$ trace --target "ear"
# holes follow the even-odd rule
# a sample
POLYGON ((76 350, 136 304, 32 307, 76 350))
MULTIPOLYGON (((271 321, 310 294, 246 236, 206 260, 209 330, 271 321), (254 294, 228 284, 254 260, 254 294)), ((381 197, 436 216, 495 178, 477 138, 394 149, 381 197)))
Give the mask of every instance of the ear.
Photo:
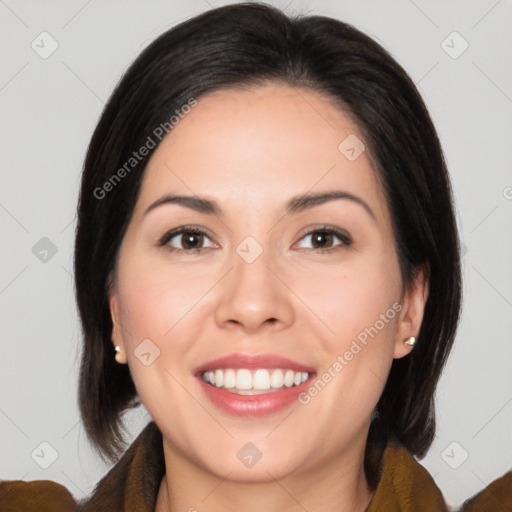
POLYGON ((397 323, 397 329, 395 343, 394 358, 400 358, 405 356, 410 353, 413 348, 403 342, 411 336, 418 338, 424 314, 425 306, 428 298, 429 290, 429 276, 428 267, 422 266, 415 270, 413 280, 410 287, 404 293, 402 301, 402 308, 397 323))
POLYGON ((127 361, 126 356, 126 351, 125 349, 120 320, 118 298, 115 291, 112 288, 114 287, 109 287, 109 300, 110 312, 113 326, 112 331, 111 339, 114 346, 119 346, 120 348, 119 352, 116 355, 116 361, 122 364, 126 364, 127 361))

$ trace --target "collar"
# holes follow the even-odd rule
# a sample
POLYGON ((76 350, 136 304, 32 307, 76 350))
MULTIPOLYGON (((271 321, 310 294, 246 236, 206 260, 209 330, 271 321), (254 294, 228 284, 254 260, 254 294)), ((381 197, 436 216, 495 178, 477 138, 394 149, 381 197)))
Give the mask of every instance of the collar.
MULTIPOLYGON (((163 451, 162 435, 155 423, 151 420, 113 468, 98 482, 93 493, 87 500, 80 503, 81 510, 99 512, 117 510, 128 512, 154 512, 159 488, 165 472, 165 463, 163 451)), ((390 442, 383 452, 378 481, 373 498, 365 512, 416 512, 425 510, 431 512, 449 512, 439 489, 426 469, 401 445, 390 442)))

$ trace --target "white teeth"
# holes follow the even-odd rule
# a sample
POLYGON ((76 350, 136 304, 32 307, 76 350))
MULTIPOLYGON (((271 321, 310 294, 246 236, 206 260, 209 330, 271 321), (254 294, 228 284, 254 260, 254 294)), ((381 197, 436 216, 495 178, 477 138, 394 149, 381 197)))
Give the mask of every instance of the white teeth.
MULTIPOLYGON (((270 376, 268 371, 263 369, 259 369, 254 373, 253 384, 253 389, 259 390, 270 389, 270 376)), ((243 370, 239 370, 239 372, 241 371, 243 370)))
POLYGON ((235 388, 236 386, 236 377, 235 373, 233 369, 228 369, 224 371, 224 387, 227 388, 235 388))
MULTIPOLYGON (((239 369, 236 375, 236 388, 240 390, 248 390, 252 389, 252 379, 251 372, 246 369, 239 369)), ((220 369, 216 371, 221 371, 220 369)))
POLYGON ((222 387, 224 379, 224 376, 222 370, 218 369, 215 372, 215 380, 214 384, 218 387, 222 387))
POLYGON ((251 391, 272 391, 288 387, 296 386, 306 381, 309 376, 309 372, 295 372, 289 369, 276 369, 272 370, 262 369, 257 369, 252 371, 247 369, 214 369, 216 370, 207 371, 202 374, 203 381, 217 387, 223 387, 234 392, 239 391, 243 394, 252 394, 251 391), (244 391, 249 391, 249 393, 244 393, 244 391))
POLYGON ((294 379, 294 373, 292 370, 288 370, 285 375, 284 381, 284 385, 288 387, 290 387, 293 385, 294 379))
POLYGON ((281 369, 277 369, 272 372, 272 374, 270 384, 272 388, 282 388, 284 384, 284 377, 283 372, 281 369))

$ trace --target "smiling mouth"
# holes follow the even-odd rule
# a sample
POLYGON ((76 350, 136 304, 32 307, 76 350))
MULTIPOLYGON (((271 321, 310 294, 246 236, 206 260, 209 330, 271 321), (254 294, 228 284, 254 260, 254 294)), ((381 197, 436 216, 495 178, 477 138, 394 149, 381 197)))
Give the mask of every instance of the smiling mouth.
POLYGON ((239 369, 214 369, 202 372, 199 377, 206 383, 213 387, 222 389, 235 394, 244 395, 254 395, 271 393, 297 386, 305 382, 312 376, 312 372, 300 372, 285 368, 262 369, 249 369, 241 368, 239 369))

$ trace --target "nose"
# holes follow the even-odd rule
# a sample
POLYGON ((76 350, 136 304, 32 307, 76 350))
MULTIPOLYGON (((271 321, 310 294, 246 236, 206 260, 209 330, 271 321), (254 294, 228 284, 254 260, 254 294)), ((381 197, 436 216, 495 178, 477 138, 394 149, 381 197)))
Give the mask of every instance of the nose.
POLYGON ((218 325, 223 328, 240 329, 247 333, 253 333, 263 329, 280 330, 290 325, 294 319, 294 312, 291 300, 293 294, 285 284, 286 280, 275 267, 272 263, 269 252, 264 251, 255 261, 250 263, 246 261, 235 252, 231 260, 233 268, 225 278, 219 293, 219 298, 215 312, 215 319, 218 325))

